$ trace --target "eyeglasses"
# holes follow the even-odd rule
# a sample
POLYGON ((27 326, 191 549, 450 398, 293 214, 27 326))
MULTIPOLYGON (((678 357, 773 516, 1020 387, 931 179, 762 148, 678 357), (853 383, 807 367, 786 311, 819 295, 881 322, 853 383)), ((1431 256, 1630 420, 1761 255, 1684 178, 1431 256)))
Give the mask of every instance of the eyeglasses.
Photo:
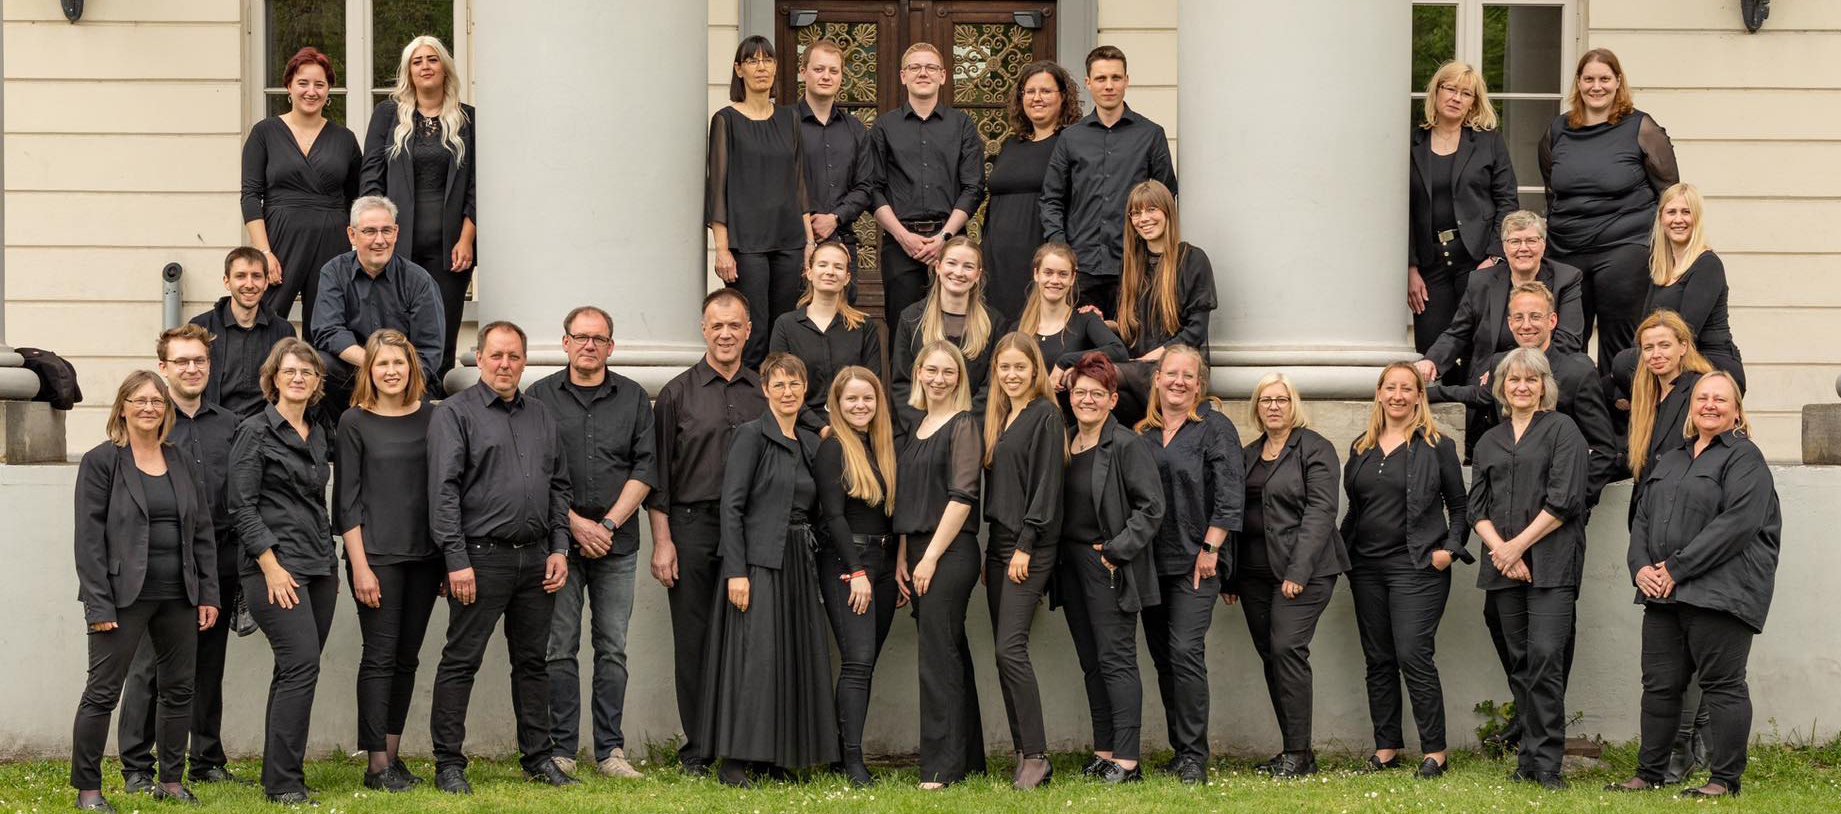
POLYGON ((936 64, 912 64, 903 66, 902 70, 909 73, 920 74, 943 74, 944 70, 943 66, 936 64))
POLYGON ((1503 244, 1509 248, 1521 248, 1525 247, 1532 248, 1544 244, 1544 238, 1538 237, 1530 237, 1528 238, 1512 238, 1503 240, 1503 244))
POLYGON ((204 356, 199 357, 179 358, 162 360, 164 363, 180 369, 189 369, 194 368, 203 369, 209 366, 209 358, 204 356))
POLYGON ((1475 98, 1475 92, 1468 88, 1464 88, 1448 83, 1443 83, 1438 86, 1438 90, 1455 95, 1461 99, 1469 100, 1475 98))
POLYGON ((1278 396, 1276 397, 1263 397, 1258 399, 1257 403, 1260 407, 1279 406, 1288 406, 1293 400, 1287 396, 1278 396))
POLYGON ((129 399, 125 403, 136 409, 163 409, 166 404, 166 399, 159 397, 141 398, 129 399))
POLYGON ((307 380, 311 380, 320 376, 319 372, 313 369, 283 368, 276 372, 277 378, 285 380, 298 378, 307 380))
POLYGON ((380 236, 389 237, 396 235, 399 231, 397 226, 389 226, 387 227, 369 227, 355 230, 362 237, 368 239, 373 239, 380 236))
POLYGON ((771 66, 777 63, 777 60, 773 57, 758 55, 741 60, 740 64, 746 67, 752 67, 771 66))
POLYGON ((593 346, 604 346, 611 345, 613 340, 610 336, 586 334, 569 334, 568 336, 572 341, 586 345, 593 346))
POLYGON ((1069 391, 1070 401, 1080 402, 1091 401, 1103 401, 1112 395, 1111 390, 1076 388, 1069 391))

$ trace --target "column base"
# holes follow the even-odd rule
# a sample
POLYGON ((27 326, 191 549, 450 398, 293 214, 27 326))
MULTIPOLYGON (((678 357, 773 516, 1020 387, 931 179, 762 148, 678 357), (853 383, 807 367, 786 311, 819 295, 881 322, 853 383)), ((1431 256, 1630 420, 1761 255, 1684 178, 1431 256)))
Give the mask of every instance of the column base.
POLYGON ((1256 346, 1213 344, 1210 349, 1211 390, 1222 397, 1247 398, 1259 379, 1272 371, 1284 373, 1307 399, 1371 399, 1380 369, 1393 362, 1414 360, 1420 357, 1409 344, 1373 345, 1256 346))
POLYGON ((64 411, 53 409, 49 403, 7 400, 0 402, 0 464, 68 463, 66 437, 66 415, 64 411))

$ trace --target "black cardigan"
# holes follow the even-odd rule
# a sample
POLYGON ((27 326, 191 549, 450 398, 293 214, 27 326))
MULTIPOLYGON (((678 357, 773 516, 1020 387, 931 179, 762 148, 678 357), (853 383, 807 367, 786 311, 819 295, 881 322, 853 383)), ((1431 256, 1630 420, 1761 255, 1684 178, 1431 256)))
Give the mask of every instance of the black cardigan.
MULTIPOLYGON (((80 601, 84 604, 86 624, 117 621, 117 609, 131 605, 139 597, 146 577, 150 528, 144 489, 130 447, 105 441, 84 454, 79 465, 75 494, 74 550, 80 601)), ((206 499, 198 493, 197 478, 185 456, 168 443, 161 446, 179 508, 181 540, 191 542, 180 546, 183 577, 188 602, 196 606, 221 606, 216 560, 217 554, 212 517, 206 499)))
MULTIPOLYGON (((782 568, 785 542, 793 508, 795 465, 811 469, 819 442, 817 434, 797 426, 797 441, 784 436, 771 410, 758 418, 736 428, 724 469, 720 505, 720 535, 719 552, 723 578, 746 577, 748 566, 760 566, 777 570, 782 568)), ((820 520, 815 506, 807 506, 807 517, 815 524, 820 520)))
MULTIPOLYGON (((361 194, 387 196, 398 208, 398 223, 406 233, 414 228, 415 221, 415 183, 413 157, 407 147, 395 156, 390 155, 397 118, 398 105, 396 99, 384 99, 374 110, 366 136, 360 175, 361 194)), ((459 134, 465 153, 458 163, 449 151, 442 226, 442 258, 449 258, 467 218, 477 222, 476 193, 475 107, 461 103, 463 119, 459 134)), ((426 269, 432 276, 450 270, 445 267, 426 269)))
MULTIPOLYGON (((1500 231, 1501 220, 1519 208, 1515 175, 1506 144, 1500 130, 1481 131, 1465 126, 1454 157, 1451 188, 1437 193, 1450 196, 1458 233, 1467 253, 1472 257, 1503 256, 1500 231)), ((1426 166, 1432 159, 1429 129, 1414 126, 1411 137, 1410 162, 1414 173, 1409 188, 1409 265, 1420 265, 1438 256, 1437 224, 1432 223, 1433 195, 1426 166)))
MULTIPOLYGON (((1419 568, 1430 568, 1432 551, 1443 549, 1452 553, 1455 559, 1468 563, 1476 561, 1465 546, 1470 530, 1467 494, 1455 441, 1448 435, 1442 435, 1434 446, 1419 429, 1406 443, 1406 544, 1414 565, 1419 568)), ((1355 547, 1363 505, 1355 488, 1356 473, 1370 457, 1382 455, 1378 445, 1358 453, 1352 444, 1349 460, 1344 468, 1344 489, 1350 503, 1340 529, 1346 546, 1355 547)))
MULTIPOLYGON (((1512 288, 1509 268, 1505 262, 1471 274, 1452 322, 1427 351, 1425 357, 1433 362, 1441 374, 1452 367, 1461 358, 1474 365, 1493 356, 1507 335, 1507 306, 1512 288)), ((1582 349, 1585 322, 1582 301, 1583 291, 1582 272, 1575 267, 1544 258, 1534 277, 1554 294, 1559 323, 1552 335, 1552 343, 1563 350, 1578 351, 1582 349)))
MULTIPOLYGON (((1165 505, 1157 466, 1148 441, 1108 416, 1095 451, 1092 494, 1100 529, 1107 536, 1100 553, 1118 568, 1119 579, 1115 586, 1120 609, 1131 614, 1161 603, 1153 545, 1162 521, 1165 505)), ((1068 428, 1070 443, 1078 434, 1078 426, 1068 428)))
MULTIPOLYGON (((1347 548, 1335 523, 1338 499, 1337 471, 1340 463, 1331 443, 1315 431, 1302 427, 1292 430, 1263 489, 1264 540, 1272 570, 1281 579, 1303 584, 1315 577, 1333 576, 1347 571, 1350 566, 1347 548)), ((1264 432, 1243 448, 1245 468, 1249 471, 1258 463, 1267 436, 1264 432)))
POLYGON ((1715 438, 1697 457, 1689 445, 1671 451, 1651 470, 1631 533, 1627 558, 1632 579, 1643 566, 1664 562, 1677 587, 1669 597, 1651 600, 1638 592, 1636 602, 1678 603, 1730 613, 1753 630, 1761 633, 1771 600, 1780 550, 1781 513, 1771 474, 1761 451, 1742 432, 1730 431, 1715 438))

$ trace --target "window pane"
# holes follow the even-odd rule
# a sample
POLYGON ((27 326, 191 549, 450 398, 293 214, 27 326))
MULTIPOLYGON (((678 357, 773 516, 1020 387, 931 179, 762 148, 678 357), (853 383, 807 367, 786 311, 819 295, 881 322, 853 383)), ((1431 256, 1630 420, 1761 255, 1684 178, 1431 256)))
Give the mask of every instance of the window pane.
POLYGON ((1561 93, 1561 78, 1565 67, 1561 63, 1562 8, 1547 6, 1486 6, 1483 12, 1483 42, 1482 69, 1491 92, 1536 93, 1561 93))
MULTIPOLYGON (((334 87, 344 87, 345 55, 346 51, 344 9, 344 3, 319 0, 266 0, 266 34, 265 87, 281 88, 286 65, 300 48, 311 45, 326 54, 334 67, 334 87)), ((340 118, 329 111, 328 116, 340 118)), ((287 107, 284 96, 283 111, 287 107)))
POLYGON ((374 0, 372 18, 372 88, 387 92, 393 88, 401 65, 403 48, 417 36, 432 35, 440 39, 451 53, 454 47, 453 32, 453 0, 374 0))
MULTIPOLYGON (((329 96, 322 114, 329 120, 342 123, 346 121, 347 99, 346 94, 338 91, 329 96)), ((268 115, 278 115, 288 112, 291 106, 288 95, 284 92, 277 90, 266 91, 266 111, 268 115)))
POLYGON ((1518 184, 1524 186, 1543 186, 1538 162, 1538 146, 1554 118, 1559 114, 1560 102, 1556 99, 1538 99, 1534 100, 1512 99, 1508 100, 1494 100, 1500 119, 1499 126, 1507 143, 1518 184))
POLYGON ((1457 11, 1455 5, 1415 5, 1412 10, 1413 18, 1412 70, 1410 91, 1423 93, 1440 64, 1456 57, 1456 33, 1457 11))

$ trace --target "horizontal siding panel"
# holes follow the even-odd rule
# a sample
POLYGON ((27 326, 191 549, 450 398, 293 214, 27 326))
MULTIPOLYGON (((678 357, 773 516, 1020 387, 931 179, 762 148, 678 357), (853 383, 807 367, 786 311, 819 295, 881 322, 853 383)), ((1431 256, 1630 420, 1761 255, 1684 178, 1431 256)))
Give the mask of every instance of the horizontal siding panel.
POLYGON ((1841 141, 1825 142, 1696 142, 1677 140, 1675 147, 1684 178, 1696 184, 1704 194, 1716 196, 1727 195, 1817 197, 1841 195, 1841 141))
POLYGON ((236 24, 136 26, 91 26, 50 23, 9 22, 4 25, 4 69, 7 79, 129 79, 136 80, 191 79, 240 81, 243 72, 241 27, 236 24))
POLYGON ((155 134, 240 133, 244 103, 240 82, 230 81, 217 83, 101 82, 52 82, 9 79, 5 89, 5 123, 8 135, 24 133, 132 133, 155 134))
MULTIPOLYGON (((1731 292, 1728 303, 1734 307, 1799 306, 1841 308, 1841 255, 1790 255, 1752 254, 1722 251, 1720 255, 1726 269, 1731 292)), ((1719 240, 1722 229, 1711 221, 1709 238, 1717 248, 1724 244, 1719 240)))
MULTIPOLYGON (((1738 0, 1614 0, 1610 2, 1588 2, 1588 25, 1594 29, 1681 29, 1743 31, 1738 0)), ((1841 4, 1827 0, 1816 2, 1779 2, 1773 4, 1769 18, 1757 36, 1767 37, 1793 30, 1841 30, 1841 4)))
MULTIPOLYGON (((241 22, 241 2, 237 0, 87 0, 78 25, 110 22, 241 22)), ((4 0, 4 19, 10 21, 46 21, 68 24, 58 0, 4 0)))
MULTIPOLYGON (((1133 110, 1149 118, 1163 128, 1172 141, 1178 132, 1178 92, 1174 86, 1142 86, 1134 84, 1128 91, 1127 102, 1133 110)), ((1084 108, 1091 112, 1092 105, 1088 104, 1084 108)))
POLYGON ((1776 365, 1754 363, 1746 365, 1747 393, 1745 405, 1748 411, 1755 410, 1771 411, 1800 410, 1805 403, 1834 403, 1836 396, 1836 377, 1841 374, 1841 365, 1776 365))
POLYGON ((1639 107, 1654 116, 1674 138, 1841 139, 1841 91, 1830 89, 1804 90, 1726 89, 1673 89, 1637 88, 1635 98, 1639 107))
POLYGON ((1612 31, 1592 33, 1590 46, 1610 48, 1618 54, 1636 89, 1660 87, 1691 88, 1834 88, 1841 79, 1841 32, 1786 32, 1764 36, 1739 33, 1643 32, 1612 31))
MULTIPOLYGON (((1134 84, 1175 86, 1178 78, 1177 44, 1178 36, 1173 27, 1153 30, 1100 30, 1098 43, 1116 46, 1127 55, 1128 70, 1134 84)), ((1084 55, 1071 55, 1064 61, 1076 71, 1083 70, 1084 55)))
POLYGON ((1841 344, 1834 341, 1836 327, 1841 324, 1841 309, 1795 308, 1745 308, 1730 310, 1730 323, 1734 338, 1746 360, 1767 363, 1806 365, 1841 365, 1841 344))
MULTIPOLYGON (((1136 29, 1157 28, 1174 29, 1178 23, 1179 11, 1179 0, 1097 0, 1097 26, 1100 35, 1097 44, 1108 44, 1107 34, 1113 29, 1136 29)), ((1132 52, 1126 51, 1128 60, 1133 56, 1132 52)), ((1079 59, 1084 60, 1084 55, 1078 55, 1079 59)), ((1069 58, 1068 63, 1075 64, 1069 58)))
POLYGON ((1749 251, 1808 254, 1841 253, 1841 230, 1834 227, 1841 222, 1841 200, 1780 200, 1709 197, 1707 208, 1710 216, 1717 219, 1709 222, 1718 246, 1727 251, 1749 251))
POLYGON ((103 135, 99 136, 9 134, 5 140, 6 188, 17 190, 111 192, 240 192, 240 134, 176 136, 103 135))
POLYGON ((733 58, 740 40, 739 28, 735 26, 713 26, 708 28, 708 39, 707 50, 709 66, 709 83, 727 88, 734 75, 733 68, 733 58))
POLYGON ((237 194, 229 193, 109 194, 10 192, 5 195, 6 246, 154 246, 199 247, 237 245, 244 239, 237 194))
MULTIPOLYGON (((9 247, 7 251, 7 298, 13 302, 35 301, 158 300, 161 294, 160 270, 169 262, 179 262, 185 270, 181 280, 182 295, 190 302, 210 302, 223 295, 222 261, 230 247, 185 248, 9 247)), ((203 308, 187 311, 188 316, 203 308)))
POLYGON ((67 357, 93 356, 98 357, 151 356, 150 345, 162 328, 161 306, 156 299, 140 303, 38 303, 8 302, 7 307, 7 337, 10 344, 49 348, 67 357))
MULTIPOLYGON (((708 0, 708 18, 712 26, 719 26, 738 27, 740 22, 740 3, 736 0, 708 0)), ((678 0, 682 3, 686 0, 678 0)))
POLYGON ((1770 462, 1800 465, 1802 457, 1801 436, 1801 412, 1797 411, 1781 413, 1758 413, 1748 410, 1747 416, 1753 426, 1754 440, 1770 462))

